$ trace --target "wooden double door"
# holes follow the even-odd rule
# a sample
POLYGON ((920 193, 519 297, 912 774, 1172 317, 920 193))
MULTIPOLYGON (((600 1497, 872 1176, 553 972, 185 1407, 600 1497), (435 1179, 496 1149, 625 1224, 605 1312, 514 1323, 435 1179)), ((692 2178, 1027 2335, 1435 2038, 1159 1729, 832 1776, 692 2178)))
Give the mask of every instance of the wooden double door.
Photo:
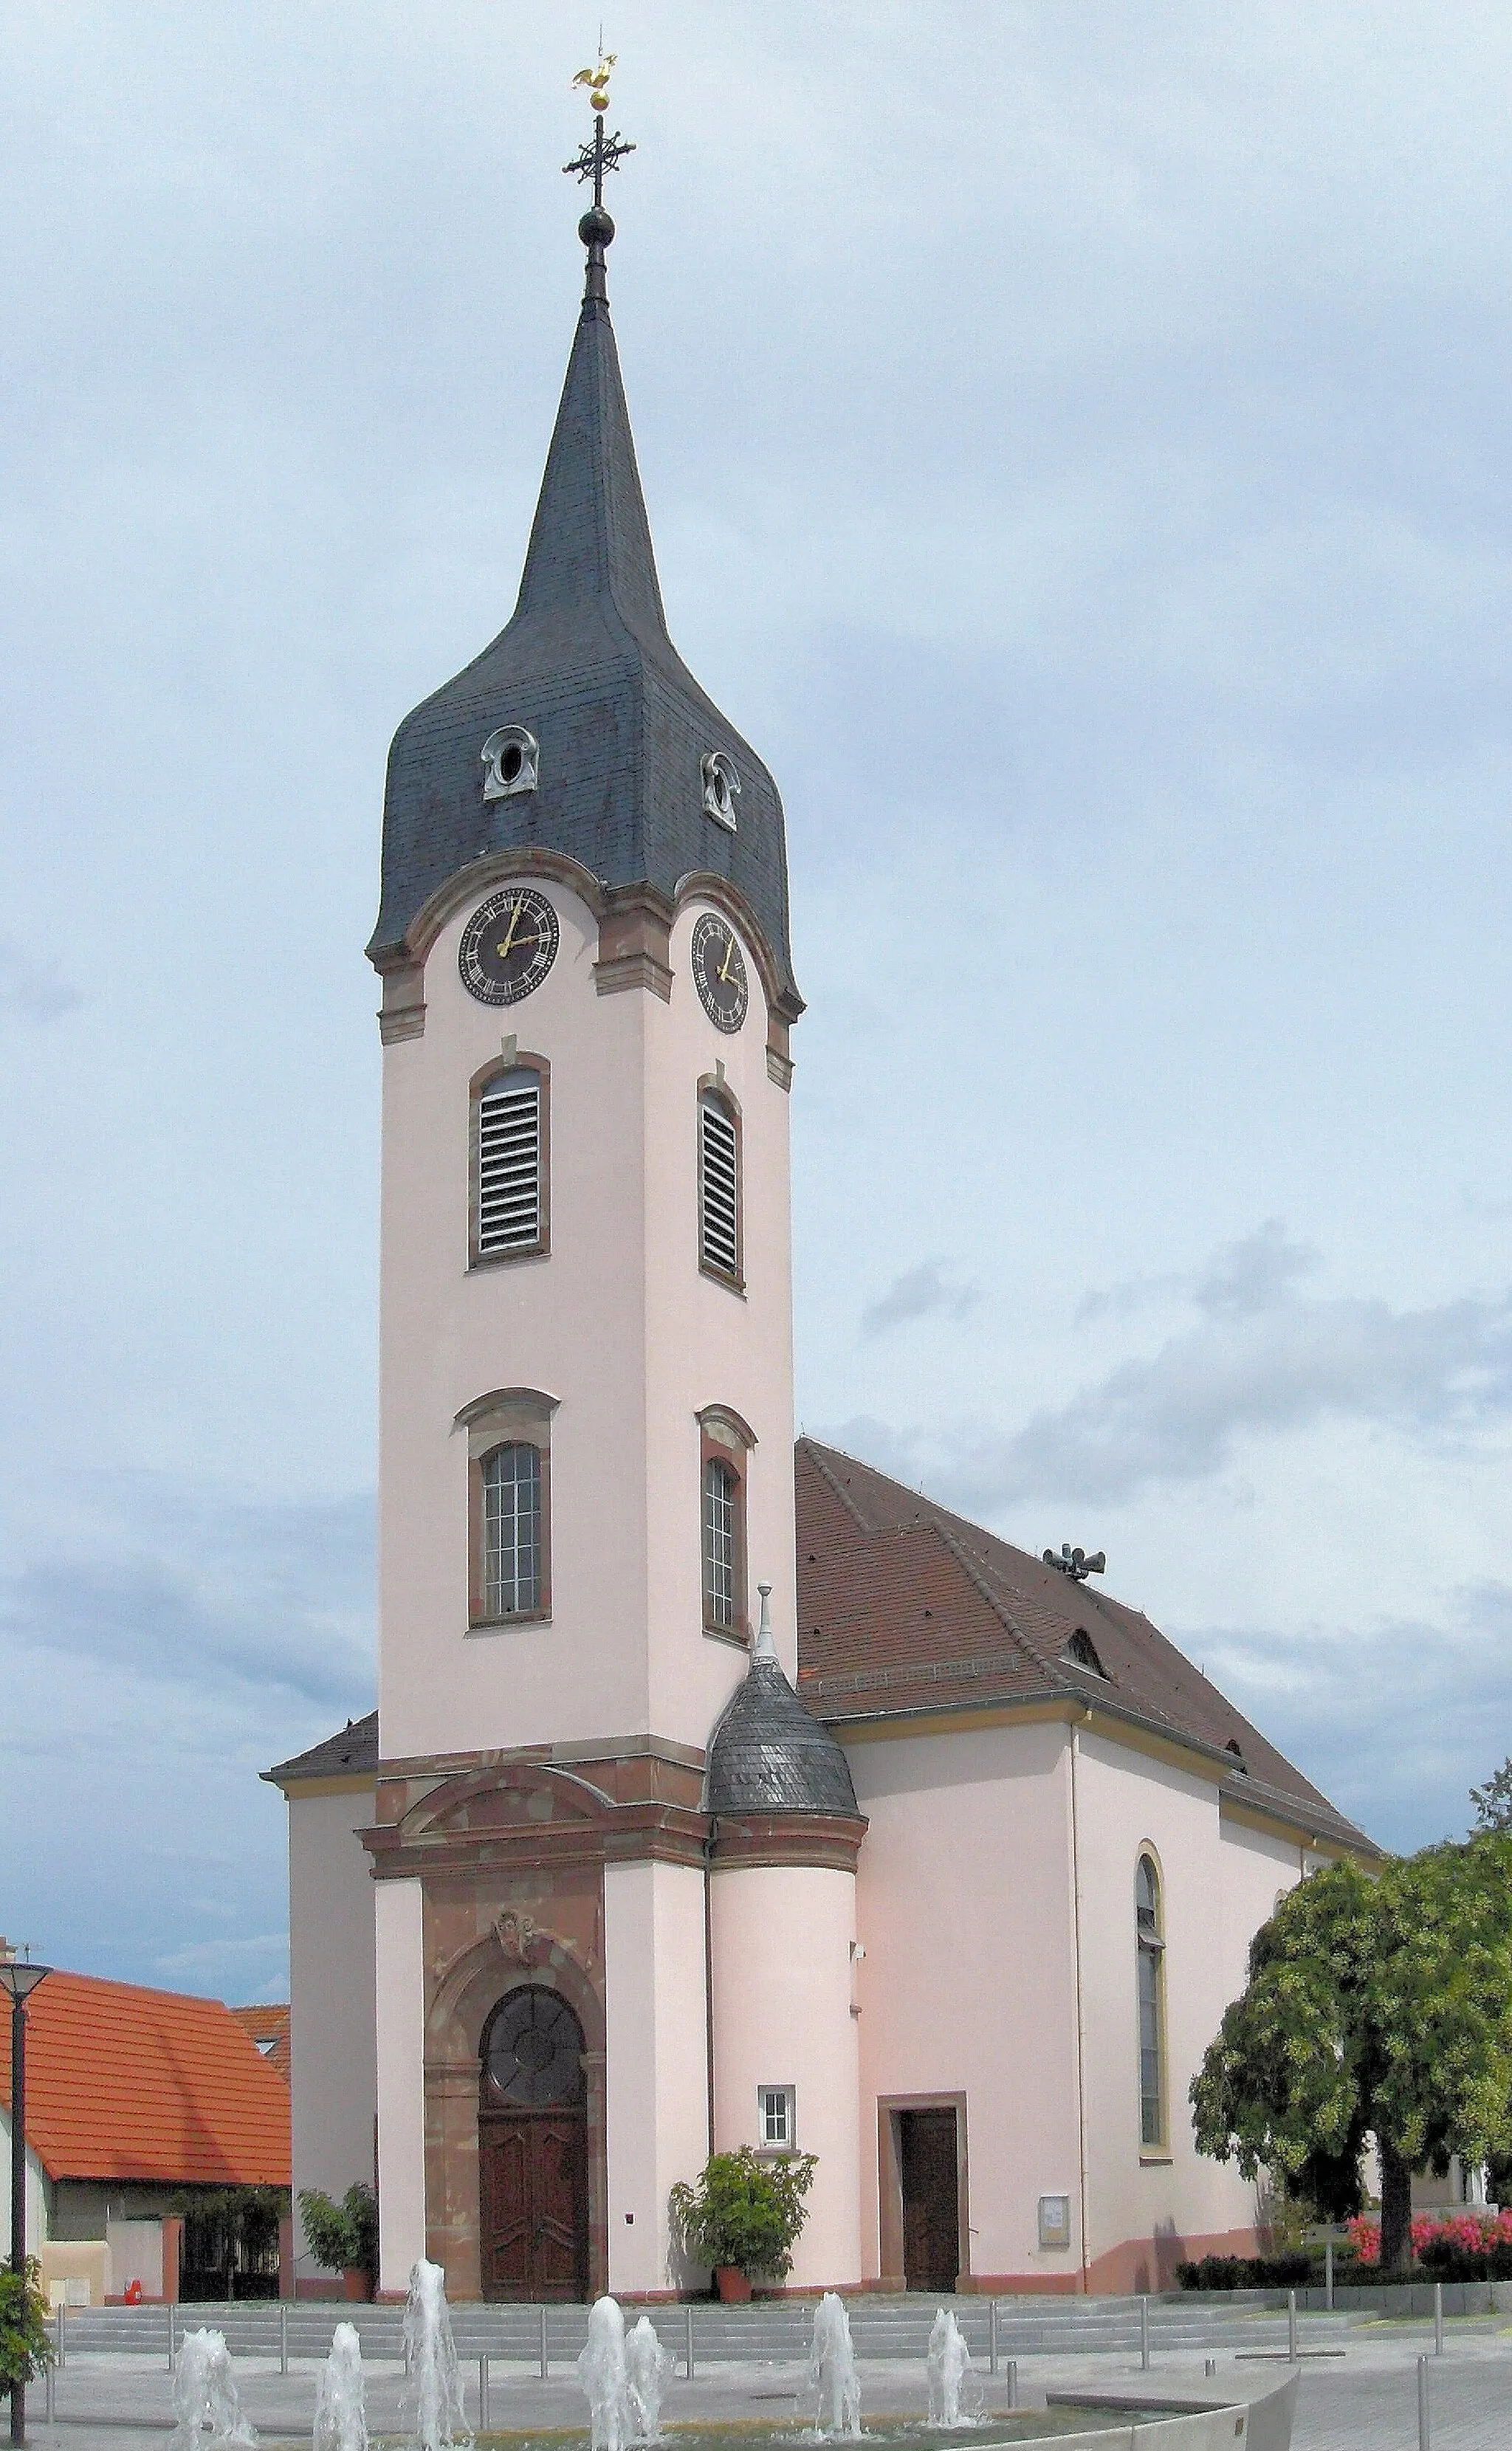
POLYGON ((566 2109, 486 2116, 480 2124, 482 2292, 486 2299, 538 2302, 549 2300, 584 2301, 588 2293, 588 2211, 586 2120, 581 2110, 566 2109))
POLYGON ((584 2301, 588 2294, 589 2205, 587 2123, 580 2024, 567 2002, 549 1986, 524 1983, 503 1996, 490 2015, 481 2041, 479 2105, 480 2247, 483 2297, 495 2301, 584 2301))

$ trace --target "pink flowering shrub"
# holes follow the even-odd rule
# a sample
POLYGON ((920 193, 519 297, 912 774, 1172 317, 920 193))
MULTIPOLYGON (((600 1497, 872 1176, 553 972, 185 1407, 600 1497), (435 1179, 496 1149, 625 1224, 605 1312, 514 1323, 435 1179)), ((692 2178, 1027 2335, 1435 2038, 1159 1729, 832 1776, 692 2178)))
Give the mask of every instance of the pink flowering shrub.
MULTIPOLYGON (((1413 2262, 1420 2262, 1429 2247, 1452 2248, 1470 2255, 1487 2255, 1500 2245, 1512 2251, 1512 2206, 1491 2215, 1469 2212, 1428 2211, 1413 2216, 1409 2225, 1413 2262)), ((1379 2215, 1362 2215, 1350 2220, 1346 2227, 1363 2265, 1379 2265, 1381 2242, 1379 2215)))

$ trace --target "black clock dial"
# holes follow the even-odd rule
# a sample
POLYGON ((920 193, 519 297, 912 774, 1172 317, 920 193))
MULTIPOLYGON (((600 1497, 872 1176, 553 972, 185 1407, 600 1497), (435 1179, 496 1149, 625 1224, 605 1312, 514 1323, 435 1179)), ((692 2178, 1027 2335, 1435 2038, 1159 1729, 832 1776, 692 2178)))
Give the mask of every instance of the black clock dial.
POLYGON ((542 982, 552 967, 560 944, 560 925, 554 909, 542 894, 525 886, 511 886, 493 895, 474 914, 462 934, 459 955, 461 976, 469 992, 484 1003, 497 1006, 518 1003, 542 982))
POLYGON ((715 1026, 729 1034, 740 1029, 750 1004, 748 976, 740 945, 730 924, 717 913, 705 912, 697 919, 692 941, 692 967, 700 1000, 715 1026))

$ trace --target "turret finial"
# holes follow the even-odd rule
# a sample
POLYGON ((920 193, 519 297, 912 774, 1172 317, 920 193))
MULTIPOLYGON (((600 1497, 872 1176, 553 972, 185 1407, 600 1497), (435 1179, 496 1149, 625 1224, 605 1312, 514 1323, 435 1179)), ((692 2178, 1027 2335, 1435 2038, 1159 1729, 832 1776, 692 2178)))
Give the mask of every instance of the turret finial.
POLYGON ((770 1598, 773 1586, 769 1583, 762 1583, 757 1586, 760 1601, 758 1627, 753 1655, 756 1659, 769 1659, 776 1662, 777 1657, 771 1620, 770 1598))
POLYGON ((618 133, 605 139, 605 116, 609 101, 608 81, 618 54, 604 54, 600 41, 597 67, 581 69, 572 80, 573 86, 586 88, 594 120, 594 136, 563 168, 564 174, 594 182, 594 203, 579 223, 579 235, 588 251, 584 304, 606 301, 604 250, 615 235, 615 223, 603 206, 602 193, 605 171, 616 169, 622 159, 637 147, 618 133))

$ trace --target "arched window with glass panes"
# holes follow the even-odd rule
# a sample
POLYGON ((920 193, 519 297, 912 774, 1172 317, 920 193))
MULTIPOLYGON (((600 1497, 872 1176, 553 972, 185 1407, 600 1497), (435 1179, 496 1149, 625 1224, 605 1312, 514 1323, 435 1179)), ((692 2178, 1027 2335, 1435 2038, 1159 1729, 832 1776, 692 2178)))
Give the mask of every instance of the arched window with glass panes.
POLYGON ((530 1057, 482 1073, 472 1084, 471 1171, 472 1181, 470 1253, 473 1264, 539 1256, 549 1248, 549 1070, 543 1059, 530 1057))
POLYGON ((1136 1942, 1138 1983, 1140 2138, 1142 2151, 1161 2152, 1167 2145, 1166 2103, 1165 1948, 1160 1873, 1151 1853, 1141 1853, 1136 1869, 1136 1942))
POLYGON ((738 1618, 737 1583, 740 1546, 739 1524, 740 1480, 733 1467, 719 1457, 709 1456, 703 1465, 703 1590, 705 1625, 711 1632, 735 1634, 738 1618))
POLYGON ((545 1597, 542 1453, 535 1444, 512 1440, 493 1449, 481 1462, 481 1575, 482 1616, 486 1622, 542 1614, 545 1597))
POLYGON ((722 1088, 706 1087, 700 1089, 698 1110, 698 1230, 699 1264, 701 1270, 737 1287, 742 1282, 741 1157, 739 1113, 732 1098, 722 1088))

